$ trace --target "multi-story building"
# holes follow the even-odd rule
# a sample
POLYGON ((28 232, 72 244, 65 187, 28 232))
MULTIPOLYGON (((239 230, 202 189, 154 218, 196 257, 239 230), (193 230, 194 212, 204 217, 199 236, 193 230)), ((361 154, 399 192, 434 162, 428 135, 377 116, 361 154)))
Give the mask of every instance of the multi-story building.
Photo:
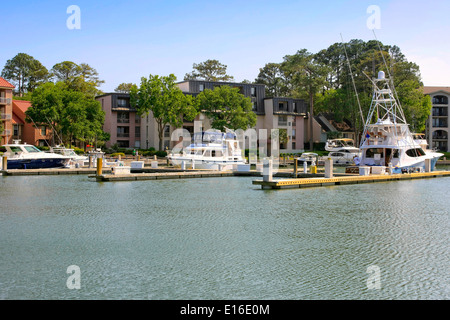
POLYGON ((49 146, 53 143, 51 133, 51 129, 46 126, 38 125, 32 121, 33 122, 27 122, 25 112, 32 106, 30 101, 17 100, 13 100, 12 103, 12 140, 19 140, 24 143, 31 144, 37 146, 49 146))
POLYGON ((439 150, 448 152, 450 150, 449 139, 449 109, 450 87, 424 87, 424 94, 429 95, 432 101, 432 110, 426 126, 426 136, 430 147, 435 148, 439 150))
MULTIPOLYGON (((255 127, 257 135, 262 128, 267 131, 268 147, 270 151, 270 129, 286 129, 288 139, 280 145, 280 152, 298 152, 303 150, 304 144, 304 118, 306 114, 306 106, 303 100, 298 99, 275 97, 265 97, 265 86, 261 84, 255 84, 228 82, 218 82, 198 80, 186 80, 176 84, 184 94, 196 96, 205 89, 213 90, 215 87, 227 85, 239 89, 240 93, 251 99, 253 112, 257 115, 257 123, 255 127)), ((158 149, 159 141, 156 122, 151 113, 141 118, 131 106, 129 94, 119 93, 108 93, 95 98, 101 102, 102 108, 105 112, 105 118, 104 131, 110 133, 111 137, 105 146, 110 147, 116 144, 120 147, 127 148, 138 148, 147 149, 151 147, 158 149)), ((210 121, 201 113, 194 121, 184 121, 183 128, 193 134, 195 121, 201 121, 203 130, 210 129, 210 121)), ((172 132, 177 128, 166 126, 163 136, 163 148, 172 148, 177 142, 171 140, 172 132)))
POLYGON ((118 147, 123 148, 145 148, 145 144, 141 144, 141 121, 143 120, 137 113, 135 109, 131 107, 129 94, 125 93, 108 93, 96 97, 96 100, 100 101, 102 108, 105 113, 105 120, 103 130, 110 134, 110 139, 106 144, 107 148, 117 144, 118 147))
POLYGON ((0 141, 1 145, 3 145, 11 142, 12 132, 12 105, 13 91, 15 87, 7 81, 4 78, 0 77, 0 141))

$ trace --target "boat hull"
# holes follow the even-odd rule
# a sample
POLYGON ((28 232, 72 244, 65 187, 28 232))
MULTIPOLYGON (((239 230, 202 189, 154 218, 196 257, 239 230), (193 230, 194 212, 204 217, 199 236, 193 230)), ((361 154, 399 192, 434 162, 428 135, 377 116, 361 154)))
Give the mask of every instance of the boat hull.
POLYGON ((62 158, 47 158, 43 159, 7 159, 7 169, 35 169, 56 168, 62 168, 67 166, 68 159, 62 158))

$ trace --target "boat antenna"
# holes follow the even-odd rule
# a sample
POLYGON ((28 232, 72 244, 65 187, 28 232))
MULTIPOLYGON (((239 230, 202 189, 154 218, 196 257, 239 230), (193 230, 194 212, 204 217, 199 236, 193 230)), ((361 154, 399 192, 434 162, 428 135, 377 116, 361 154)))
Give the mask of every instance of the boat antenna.
POLYGON ((60 145, 64 144, 63 143, 61 138, 58 134, 54 127, 46 115, 46 119, 52 128, 53 131, 56 135, 60 142, 60 145))
POLYGON ((353 87, 354 88, 358 104, 361 117, 363 125, 365 122, 364 117, 362 111, 361 105, 360 103, 358 94, 355 83, 351 68, 350 62, 347 54, 346 47, 346 46, 343 39, 342 34, 340 34, 347 62, 352 81, 353 87))

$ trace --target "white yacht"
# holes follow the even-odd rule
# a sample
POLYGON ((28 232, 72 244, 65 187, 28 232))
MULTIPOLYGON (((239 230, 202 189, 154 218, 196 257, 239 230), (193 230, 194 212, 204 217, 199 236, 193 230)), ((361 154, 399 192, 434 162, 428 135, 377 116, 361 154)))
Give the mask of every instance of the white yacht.
POLYGON ((410 131, 401 107, 397 102, 395 98, 394 93, 391 89, 389 81, 385 76, 385 72, 381 71, 378 74, 378 78, 374 80, 374 93, 367 120, 363 132, 362 140, 360 145, 361 153, 361 157, 360 166, 370 166, 368 167, 381 166, 390 167, 393 173, 399 173, 423 171, 428 160, 430 164, 430 171, 434 170, 436 162, 443 154, 435 152, 431 150, 425 150, 414 137, 410 131))
POLYGON ((63 146, 57 146, 50 148, 50 152, 63 155, 64 156, 70 157, 70 163, 69 165, 78 167, 81 166, 87 165, 89 160, 87 156, 78 155, 73 149, 70 149, 63 146))
POLYGON ((231 132, 226 133, 214 131, 206 131, 204 132, 194 133, 193 141, 190 145, 186 147, 179 153, 172 153, 167 156, 173 165, 183 166, 183 162, 187 166, 191 166, 196 169, 223 170, 232 170, 237 165, 247 164, 242 155, 242 150, 241 150, 235 133, 231 132))
POLYGON ((359 148, 355 147, 353 139, 345 138, 338 139, 328 139, 325 145, 325 150, 329 152, 328 156, 322 158, 331 158, 333 161, 333 163, 340 164, 353 164, 355 156, 359 157, 361 156, 361 152, 359 148))
POLYGON ((7 149, 4 155, 7 157, 7 169, 29 169, 52 168, 68 167, 70 161, 70 157, 54 153, 44 152, 32 145, 26 144, 27 143, 22 144, 16 139, 13 144, 7 144, 3 146, 7 149))

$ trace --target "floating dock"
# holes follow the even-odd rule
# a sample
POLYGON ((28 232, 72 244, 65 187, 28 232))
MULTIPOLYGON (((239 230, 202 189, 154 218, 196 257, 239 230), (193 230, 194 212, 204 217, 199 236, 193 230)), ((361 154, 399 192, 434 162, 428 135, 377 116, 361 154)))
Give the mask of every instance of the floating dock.
POLYGON ((225 177, 234 175, 232 171, 200 171, 196 170, 194 171, 182 171, 174 172, 144 173, 110 174, 94 175, 90 175, 89 178, 95 178, 97 182, 124 181, 149 180, 178 179, 200 178, 217 177, 225 177))
POLYGON ((381 182, 405 180, 430 178, 443 177, 450 177, 450 171, 435 171, 431 172, 402 174, 384 175, 370 175, 366 176, 352 175, 343 176, 328 178, 321 177, 313 178, 289 179, 267 181, 261 180, 254 180, 252 185, 258 185, 262 186, 262 189, 272 189, 295 188, 317 187, 339 185, 356 184, 377 182, 381 182))

